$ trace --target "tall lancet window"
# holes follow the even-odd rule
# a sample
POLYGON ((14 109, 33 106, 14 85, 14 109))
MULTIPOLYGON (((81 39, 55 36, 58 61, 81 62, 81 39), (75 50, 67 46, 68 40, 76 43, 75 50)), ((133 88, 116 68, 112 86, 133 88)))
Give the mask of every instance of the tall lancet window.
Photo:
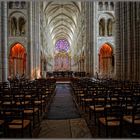
POLYGON ((99 24, 99 36, 105 36, 105 20, 104 19, 100 19, 99 24))
POLYGON ((112 36, 113 34, 113 23, 112 19, 108 19, 107 24, 107 34, 108 36, 112 36))

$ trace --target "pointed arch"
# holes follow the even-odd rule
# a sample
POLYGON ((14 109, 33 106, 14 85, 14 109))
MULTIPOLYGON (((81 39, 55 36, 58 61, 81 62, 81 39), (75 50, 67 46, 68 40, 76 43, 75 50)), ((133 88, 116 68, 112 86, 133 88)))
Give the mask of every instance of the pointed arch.
POLYGON ((104 6, 105 4, 105 10, 109 10, 109 7, 108 2, 105 2, 104 6))
POLYGON ((113 34, 113 20, 112 19, 108 19, 107 22, 107 34, 108 36, 112 36, 113 34))
POLYGON ((103 19, 100 19, 99 24, 99 36, 105 36, 105 19, 101 18, 103 19))
POLYGON ((25 35, 26 30, 25 32, 26 22, 26 18, 25 14, 19 11, 17 11, 19 12, 15 11, 10 14, 8 20, 9 18, 9 29, 8 27, 10 36, 21 36, 25 35))
POLYGON ((24 18, 23 17, 19 17, 18 22, 19 32, 20 36, 25 35, 25 30, 26 22, 24 18))
POLYGON ((114 10, 114 2, 110 2, 110 7, 111 9, 109 10, 114 10))
POLYGON ((10 35, 12 36, 16 36, 17 30, 17 19, 14 17, 12 17, 10 21, 11 21, 10 24, 10 35))
POLYGON ((9 57, 9 76, 11 77, 15 77, 15 76, 18 71, 19 75, 25 74, 26 70, 26 50, 24 46, 20 43, 13 43, 15 44, 11 45, 9 57))
POLYGON ((114 67, 113 62, 114 64, 113 60, 114 62, 113 50, 112 46, 110 44, 106 43, 102 45, 99 51, 99 71, 101 74, 102 75, 108 75, 112 74, 112 73, 114 69, 114 67))
POLYGON ((103 10, 103 2, 99 2, 98 5, 98 10, 101 11, 103 10))

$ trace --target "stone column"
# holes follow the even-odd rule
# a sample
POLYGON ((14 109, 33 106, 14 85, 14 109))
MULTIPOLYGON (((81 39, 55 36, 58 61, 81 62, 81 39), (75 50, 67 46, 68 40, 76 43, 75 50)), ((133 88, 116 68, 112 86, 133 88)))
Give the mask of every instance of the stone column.
MULTIPOLYGON (((130 53, 131 52, 131 48, 130 41, 131 40, 130 35, 131 34, 130 31, 130 14, 129 10, 130 6, 129 8, 129 3, 127 3, 127 14, 126 18, 128 16, 126 24, 127 24, 127 35, 126 33, 127 38, 128 52, 130 53)), ((128 79, 131 79, 131 62, 130 64, 131 59, 130 55, 127 55, 128 63, 127 70, 128 68, 128 79)))
POLYGON ((127 19, 126 15, 127 11, 127 6, 125 2, 124 2, 122 6, 123 8, 123 18, 122 16, 123 20, 123 24, 122 28, 123 26, 122 32, 123 30, 123 39, 122 43, 124 44, 122 44, 123 50, 122 56, 123 60, 123 65, 122 63, 123 69, 123 73, 125 73, 121 76, 123 76, 123 81, 124 79, 128 79, 128 78, 127 74, 128 76, 127 64, 128 66, 128 61, 127 56, 128 58, 128 52, 127 54, 128 50, 128 43, 126 39, 127 37, 128 39, 127 34, 128 36, 127 23, 127 19))
POLYGON ((105 3, 104 1, 103 3, 103 11, 105 11, 106 10, 105 3))
POLYGON ((91 44, 90 46, 91 50, 90 53, 91 51, 90 57, 91 55, 91 74, 93 77, 94 73, 94 56, 93 58, 94 54, 94 50, 93 52, 95 46, 94 43, 94 28, 95 30, 94 25, 94 2, 91 2, 90 6, 91 10, 90 12, 91 16, 91 30, 90 28, 91 32, 90 34, 91 38, 91 42, 90 40, 91 44))
POLYGON ((139 47, 140 41, 140 2, 135 2, 134 4, 134 8, 135 22, 135 43, 136 41, 135 46, 135 57, 134 55, 135 59, 135 65, 134 63, 135 67, 135 81, 140 81, 140 73, 139 75, 140 69, 139 70, 140 66, 140 61, 139 63, 140 59, 140 51, 139 47))
POLYGON ((87 73, 87 22, 86 9, 86 4, 85 6, 85 38, 84 39, 85 43, 84 41, 85 46, 84 50, 85 56, 85 63, 84 68, 85 66, 85 70, 87 73))
POLYGON ((81 66, 81 59, 79 62, 80 71, 79 69, 80 73, 82 71, 81 66))
POLYGON ((37 35, 36 30, 37 30, 36 23, 36 2, 38 1, 33 1, 32 9, 33 15, 32 13, 33 22, 32 20, 33 29, 32 33, 33 37, 32 35, 33 47, 33 67, 34 75, 32 76, 34 80, 35 77, 36 79, 36 60, 37 46, 37 40, 36 39, 37 35))
POLYGON ((108 0, 108 9, 110 12, 111 9, 110 2, 108 0))
POLYGON ((136 50, 137 54, 137 81, 140 81, 140 73, 139 75, 140 71, 140 61, 139 63, 140 59, 140 46, 139 48, 140 40, 140 2, 137 2, 136 6, 137 4, 137 9, 136 7, 137 11, 137 19, 136 23, 137 21, 137 26, 136 30, 137 32, 136 36, 137 40, 137 52, 136 50))
POLYGON ((89 11, 90 13, 89 8, 90 3, 88 1, 86 4, 86 10, 87 8, 86 13, 87 23, 86 21, 87 26, 86 24, 87 28, 86 26, 87 30, 86 28, 87 32, 86 31, 87 35, 87 39, 86 37, 87 43, 87 47, 86 45, 87 49, 87 52, 86 53, 87 57, 86 62, 87 66, 86 64, 86 69, 87 73, 90 73, 90 18, 89 11))
POLYGON ((140 8, 136 6, 139 4, 135 2, 120 2, 116 4, 116 24, 117 22, 116 27, 117 32, 116 35, 116 73, 118 78, 119 76, 119 79, 128 80, 139 81, 139 69, 140 57, 139 43, 139 36, 140 32, 139 28, 139 24, 137 21, 137 7, 138 9, 140 8))
POLYGON ((107 22, 108 22, 106 18, 105 20, 105 31, 104 29, 105 32, 104 37, 107 37, 108 35, 107 22))
POLYGON ((34 39, 35 43, 34 48, 35 46, 34 51, 34 67, 36 71, 35 74, 36 72, 35 78, 39 78, 40 74, 40 2, 36 1, 35 4, 35 24, 34 22, 35 30, 34 36, 35 40, 34 39))
POLYGON ((29 19, 28 17, 29 24, 28 22, 29 26, 28 25, 29 29, 28 27, 29 34, 28 32, 29 37, 28 35, 29 42, 28 43, 28 49, 27 47, 28 51, 27 57, 28 67, 28 75, 29 79, 30 79, 34 78, 32 76, 34 71, 33 70, 33 29, 34 31, 33 24, 33 3, 35 2, 32 1, 30 2, 29 3, 29 19))
POLYGON ((116 59, 115 63, 116 67, 116 79, 121 79, 122 68, 121 65, 121 52, 122 52, 121 48, 121 44, 122 40, 121 42, 122 37, 121 30, 122 29, 121 22, 122 19, 120 18, 122 17, 121 12, 123 11, 120 11, 121 7, 121 3, 119 1, 117 4, 116 2, 115 10, 116 24, 116 33, 115 31, 116 35, 115 33, 116 39, 116 44, 115 42, 116 46, 116 59))
POLYGON ((92 3, 90 0, 89 5, 89 72, 91 76, 92 74, 92 31, 93 33, 92 29, 93 31, 92 24, 92 3))
POLYGON ((133 40, 133 45, 134 43, 133 48, 133 75, 132 80, 136 81, 137 77, 136 78, 137 74, 137 57, 136 59, 137 51, 137 45, 136 47, 137 43, 138 40, 136 38, 136 31, 137 33, 136 28, 136 2, 133 2, 133 13, 132 11, 133 15, 133 35, 134 33, 133 40))
POLYGON ((98 23, 97 12, 98 1, 95 1, 93 4, 94 9, 93 10, 93 47, 94 45, 93 50, 93 75, 96 75, 96 72, 99 66, 98 67, 99 62, 98 53, 97 38, 98 34, 97 36, 97 29, 99 25, 100 24, 96 24, 98 23))
POLYGON ((5 1, 1 2, 1 15, 2 13, 1 19, 2 23, 1 21, 1 34, 2 32, 1 36, 2 48, 1 46, 2 51, 1 49, 2 61, 2 80, 3 82, 7 81, 8 77, 8 60, 7 49, 8 45, 7 42, 8 34, 7 36, 8 30, 7 32, 8 21, 7 23, 8 19, 8 15, 7 2, 3 2, 5 1))
POLYGON ((88 64, 89 70, 90 75, 91 73, 91 29, 92 31, 91 26, 91 19, 90 10, 91 10, 90 6, 91 2, 89 0, 88 5, 88 16, 89 22, 88 27, 89 33, 88 31, 89 37, 89 45, 88 43, 89 50, 88 54, 89 58, 88 56, 89 60, 88 59, 89 62, 89 66, 88 64))
MULTIPOLYGON (((1 57, 0 62, 0 81, 2 81, 2 57, 1 57)), ((0 49, 1 51, 2 49, 2 36, 0 36, 1 43, 0 44, 0 49)), ((3 27, 2 26, 2 18, 0 18, 0 27, 3 27)), ((0 17, 2 17, 2 11, 0 10, 0 17)), ((2 56, 2 52, 0 51, 0 57, 1 55, 2 56)), ((0 3, 0 8, 1 10, 1 1, 0 3)), ((0 29, 0 33, 2 33, 1 30, 1 28, 0 29)))
MULTIPOLYGON (((40 51, 41 53, 40 47, 41 49, 41 37, 40 24, 41 24, 40 21, 40 15, 41 17, 40 8, 40 3, 38 0, 38 6, 37 4, 38 8, 38 14, 39 12, 38 17, 38 48, 37 53, 38 51, 37 62, 37 66, 39 69, 38 73, 40 76, 40 60, 41 56, 40 53, 41 55, 40 51)), ((47 66, 46 67, 46 72, 47 70, 47 66)), ((45 64, 47 65, 47 63, 45 64)))

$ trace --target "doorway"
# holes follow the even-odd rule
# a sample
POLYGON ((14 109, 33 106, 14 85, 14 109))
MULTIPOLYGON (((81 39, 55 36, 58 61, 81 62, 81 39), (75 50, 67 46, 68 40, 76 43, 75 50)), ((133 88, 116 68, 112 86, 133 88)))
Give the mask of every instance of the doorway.
POLYGON ((18 43, 15 43, 17 44, 12 45, 10 50, 9 61, 9 76, 12 78, 14 78, 18 72, 19 76, 21 76, 23 74, 25 74, 26 70, 26 50, 22 44, 18 43))
POLYGON ((111 46, 112 45, 110 45, 106 43, 104 44, 103 45, 100 49, 99 54, 99 69, 100 75, 104 76, 105 77, 110 77, 112 74, 114 70, 114 61, 113 50, 111 46))

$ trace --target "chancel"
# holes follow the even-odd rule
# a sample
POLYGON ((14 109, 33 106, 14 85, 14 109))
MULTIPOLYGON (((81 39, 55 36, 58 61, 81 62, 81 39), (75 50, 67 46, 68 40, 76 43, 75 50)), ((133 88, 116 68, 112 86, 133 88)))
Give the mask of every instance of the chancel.
POLYGON ((0 1, 0 84, 0 138, 140 138, 140 59, 140 1, 118 1, 82 0, 42 0, 44 1, 37 0, 9 1, 0 1))

